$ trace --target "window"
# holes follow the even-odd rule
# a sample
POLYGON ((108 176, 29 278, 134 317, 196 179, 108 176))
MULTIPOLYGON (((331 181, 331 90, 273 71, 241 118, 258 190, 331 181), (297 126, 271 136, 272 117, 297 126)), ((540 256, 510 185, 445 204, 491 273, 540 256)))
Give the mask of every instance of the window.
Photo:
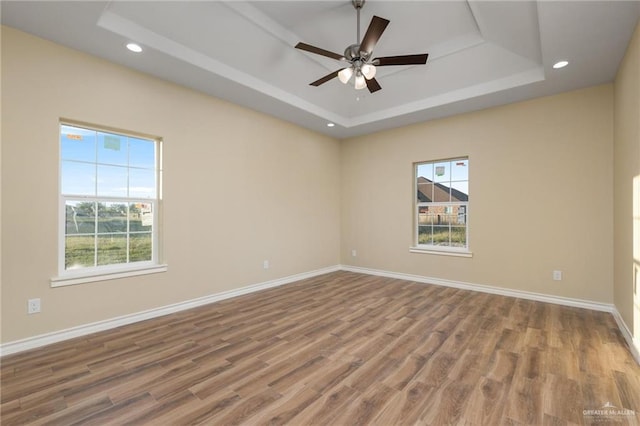
POLYGON ((469 161, 467 157, 452 159, 419 163, 415 164, 416 193, 415 204, 415 245, 417 249, 428 250, 457 252, 468 252, 468 246, 469 171, 469 161))
MULTIPOLYGON (((160 168, 160 140, 65 123, 61 123, 60 130, 60 240, 59 277, 85 275, 93 276, 133 270, 140 270, 158 265, 158 223, 160 168)), ((63 280, 58 278, 51 281, 63 280)))

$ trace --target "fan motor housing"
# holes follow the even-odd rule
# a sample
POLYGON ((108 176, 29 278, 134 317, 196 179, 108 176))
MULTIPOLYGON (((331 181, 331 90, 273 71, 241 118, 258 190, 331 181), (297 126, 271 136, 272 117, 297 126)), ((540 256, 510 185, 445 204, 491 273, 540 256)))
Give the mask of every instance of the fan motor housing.
POLYGON ((371 55, 366 52, 360 50, 361 45, 357 44, 352 44, 346 48, 344 52, 344 56, 347 61, 352 62, 356 60, 360 60, 365 63, 371 55))
POLYGON ((349 61, 350 61, 359 57, 360 55, 360 45, 358 44, 352 44, 345 49, 344 53, 344 57, 349 61))

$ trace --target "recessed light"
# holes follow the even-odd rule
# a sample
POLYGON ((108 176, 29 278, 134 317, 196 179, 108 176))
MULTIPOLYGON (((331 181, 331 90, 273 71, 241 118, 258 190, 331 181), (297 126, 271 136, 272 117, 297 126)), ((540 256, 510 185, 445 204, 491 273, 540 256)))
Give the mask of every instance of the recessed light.
POLYGON ((559 69, 567 66, 569 62, 565 60, 561 61, 560 61, 554 64, 553 67, 555 69, 559 69))
POLYGON ((334 123, 330 122, 326 124, 328 125, 326 126, 330 127, 334 127, 335 125, 334 123))
POLYGON ((135 43, 128 43, 126 46, 128 50, 132 51, 133 52, 138 53, 142 52, 142 47, 139 45, 135 43))

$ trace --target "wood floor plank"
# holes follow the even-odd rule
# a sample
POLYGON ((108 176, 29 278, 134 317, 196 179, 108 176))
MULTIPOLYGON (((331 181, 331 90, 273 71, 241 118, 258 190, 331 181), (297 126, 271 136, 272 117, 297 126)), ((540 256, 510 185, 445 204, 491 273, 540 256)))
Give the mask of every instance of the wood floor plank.
POLYGON ((420 415, 419 422, 422 424, 435 425, 456 424, 461 421, 464 413, 464 408, 469 399, 473 387, 465 383, 449 381, 439 390, 436 400, 437 409, 431 406, 420 415))
POLYGON ((274 425, 285 425, 289 423, 300 413, 306 408, 321 397, 321 394, 303 385, 290 388, 281 398, 274 402, 268 410, 264 410, 250 420, 252 424, 263 425, 263 424, 274 425))
POLYGON ((538 378, 532 379, 525 377, 518 377, 511 387, 507 399, 506 415, 511 419, 515 420, 521 424, 540 424, 542 423, 545 410, 543 406, 543 384, 542 380, 538 378))
POLYGON ((61 395, 56 397, 50 397, 36 405, 32 405, 31 407, 24 407, 19 400, 16 400, 16 409, 3 410, 3 424, 29 424, 39 419, 51 416, 58 412, 65 410, 68 406, 61 395))
POLYGON ((335 424, 349 424, 366 425, 370 424, 390 399, 391 399, 399 392, 379 382, 368 387, 365 392, 356 398, 346 409, 341 411, 335 419, 335 424))
POLYGON ((500 424, 503 414, 509 385, 486 377, 483 377, 474 384, 467 402, 465 405, 462 417, 467 424, 474 424, 495 425, 500 424))
POLYGON ((281 394, 272 389, 266 389, 261 392, 246 398, 242 398, 229 412, 219 418, 213 417, 215 418, 208 419, 208 421, 223 425, 239 425, 250 419, 263 409, 282 397, 281 394))
POLYGON ((318 399, 311 404, 293 419, 294 424, 307 425, 332 425, 336 424, 335 419, 352 401, 356 399, 359 394, 357 391, 345 385, 343 385, 325 393, 318 399))
POLYGON ((149 393, 142 393, 131 397, 119 403, 104 407, 105 408, 87 416, 76 422, 71 424, 71 426, 103 426, 109 424, 122 424, 126 422, 127 416, 131 416, 135 413, 154 407, 156 402, 154 398, 149 393), (111 419, 118 419, 116 421, 111 419))
POLYGON ((428 359, 419 355, 415 355, 411 354, 404 359, 399 367, 382 381, 382 382, 395 389, 401 391, 407 386, 426 365, 428 359))
POLYGON ((387 426, 457 424, 476 425, 512 425, 613 423, 640 424, 640 368, 630 353, 613 317, 608 313, 341 271, 238 297, 9 356, 0 359, 0 422, 4 425, 121 425, 125 424, 174 425, 376 425, 387 426), (608 418, 584 416, 584 411, 611 405, 632 412, 634 417, 608 418))
POLYGON ((210 398, 205 401, 200 401, 196 407, 189 411, 183 409, 175 424, 181 424, 190 425, 211 423, 211 419, 214 418, 224 412, 228 412, 234 405, 240 402, 241 398, 238 394, 232 391, 226 391, 216 395, 216 397, 210 398))
POLYGON ((584 400, 581 389, 576 381, 563 377, 557 376, 553 374, 549 374, 545 376, 543 404, 545 413, 562 420, 571 423, 579 423, 583 418, 583 411, 587 407, 579 407, 575 405, 565 403, 566 400, 572 400, 577 401, 584 400), (562 399, 558 398, 557 394, 563 395, 562 399))
POLYGON ((84 400, 77 404, 73 405, 69 405, 67 409, 59 411, 50 416, 42 417, 35 421, 29 423, 29 424, 40 425, 56 425, 60 424, 65 425, 77 423, 94 414, 109 408, 113 405, 107 396, 98 396, 96 397, 84 400))
POLYGON ((372 424, 383 426, 396 424, 401 425, 409 425, 420 424, 416 421, 423 410, 432 408, 435 403, 435 396, 437 388, 428 386, 421 382, 415 381, 401 391, 394 394, 381 409, 376 417, 373 419, 372 424))

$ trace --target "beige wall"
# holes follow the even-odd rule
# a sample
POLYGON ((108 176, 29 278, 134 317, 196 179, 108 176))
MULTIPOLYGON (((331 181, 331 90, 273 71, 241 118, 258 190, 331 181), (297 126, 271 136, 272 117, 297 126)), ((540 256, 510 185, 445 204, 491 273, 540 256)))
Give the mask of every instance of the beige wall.
MULTIPOLYGON (((0 119, 0 310, 2 305, 2 258, 3 260, 2 251, 3 242, 2 235, 2 190, 1 192, 2 186, 2 133, 3 121, 4 120, 0 119)), ((0 311, 0 342, 2 342, 2 327, 3 323, 2 316, 2 312, 0 311)), ((2 91, 2 87, 1 83, 2 79, 2 67, 0 66, 0 95, 2 91)), ((0 98, 0 117, 2 117, 2 103, 0 98)), ((0 48, 2 41, 2 31, 0 31, 0 48)), ((0 56, 0 64, 1 66, 1 54, 0 56)))
POLYGON ((607 303, 612 303, 613 225, 612 217, 613 153, 613 87, 608 84, 600 86, 396 129, 345 141, 341 146, 342 178, 342 263, 357 266, 607 303), (410 253, 413 235, 413 162, 459 157, 470 156, 470 246, 474 258, 466 258, 410 253), (564 275, 561 282, 551 280, 553 269, 562 270, 564 275), (351 257, 351 249, 357 249, 357 257, 351 257))
POLYGON ((168 83, 10 29, 2 27, 2 343, 200 297, 235 288, 338 264, 340 237, 339 186, 339 142, 288 123, 168 83), (58 166, 58 121, 61 117, 159 136, 164 138, 164 258, 170 269, 166 273, 51 289, 49 279, 57 274, 58 166), (27 298, 42 298, 42 313, 26 315, 27 298), (262 261, 269 259, 272 269, 263 270, 262 261))
POLYGON ((631 206, 629 178, 638 174, 638 95, 638 31, 615 83, 401 128, 340 142, 281 121, 82 54, 8 28, 2 28, 2 228, 2 343, 136 312, 323 267, 344 264, 607 303, 615 303, 629 325, 631 316, 629 266, 619 260, 629 256, 631 222, 620 225, 616 217, 616 284, 614 289, 614 194, 614 91, 616 116, 616 216, 631 206), (170 269, 167 273, 51 289, 48 279, 57 274, 57 229, 58 121, 61 117, 164 137, 164 255, 170 269), (412 242, 413 162, 461 156, 470 156, 470 242, 472 259, 409 253, 412 242), (43 313, 26 315, 26 299, 40 296, 43 313), (563 270, 563 282, 552 281, 553 269, 563 270), (267 258, 273 267, 265 272, 261 266, 267 258))
MULTIPOLYGON (((614 216, 615 220, 614 233, 615 240, 614 291, 614 299, 616 307, 638 342, 640 342, 640 296, 634 293, 634 263, 640 275, 640 200, 640 24, 639 22, 615 80, 614 145, 614 216), (635 225, 633 217, 633 202, 636 207, 635 225), (634 178, 636 183, 634 188, 634 178)), ((636 276, 635 279, 640 282, 640 276, 636 276)), ((637 288, 636 293, 640 292, 637 288)))

